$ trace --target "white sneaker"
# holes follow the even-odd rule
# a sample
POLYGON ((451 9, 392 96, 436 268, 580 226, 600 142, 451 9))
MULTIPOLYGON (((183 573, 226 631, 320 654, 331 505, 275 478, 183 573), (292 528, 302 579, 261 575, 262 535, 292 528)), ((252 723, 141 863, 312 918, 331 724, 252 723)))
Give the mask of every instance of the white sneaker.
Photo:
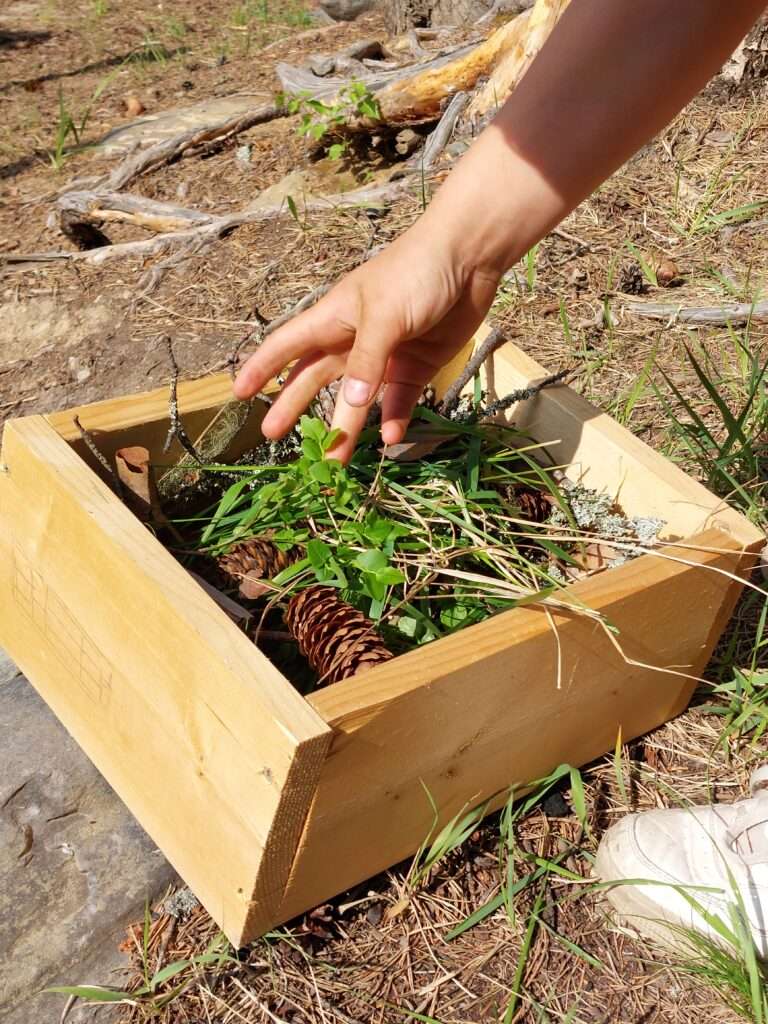
POLYGON ((710 914, 717 916, 733 931, 734 923, 730 910, 737 902, 729 872, 739 889, 759 957, 768 960, 768 764, 753 772, 750 782, 752 797, 730 805, 718 804, 688 809, 655 810, 628 816, 607 830, 598 850, 594 871, 603 882, 638 880, 639 884, 619 884, 607 890, 608 899, 636 929, 666 943, 684 941, 675 928, 692 929, 723 945, 723 939, 674 886, 681 887, 710 914), (717 891, 705 892, 695 887, 708 887, 717 891))

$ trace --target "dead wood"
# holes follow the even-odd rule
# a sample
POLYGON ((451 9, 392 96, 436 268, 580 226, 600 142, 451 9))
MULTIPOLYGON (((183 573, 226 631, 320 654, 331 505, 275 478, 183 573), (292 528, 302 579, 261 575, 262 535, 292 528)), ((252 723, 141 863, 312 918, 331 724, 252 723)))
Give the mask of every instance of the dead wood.
POLYGON ((439 407, 441 415, 448 415, 458 402, 463 389, 475 375, 486 361, 507 339, 498 328, 494 328, 487 336, 483 342, 472 355, 461 373, 447 390, 439 407))
POLYGON ((121 190, 142 175, 173 161, 185 154, 207 152, 219 147, 239 133, 257 125, 287 115, 287 110, 281 106, 265 105, 203 127, 194 128, 162 141, 126 158, 110 173, 105 182, 108 189, 116 191, 121 190))
POLYGON ((178 441, 184 452, 196 462, 202 464, 203 460, 188 435, 181 420, 178 404, 178 391, 179 369, 173 348, 172 340, 168 335, 163 339, 167 348, 171 369, 171 376, 169 390, 169 430, 163 448, 163 455, 168 453, 174 440, 178 441))
MULTIPOLYGON (((59 197, 56 205, 59 212, 59 222, 63 233, 75 241, 89 229, 101 229, 106 223, 124 223, 157 233, 166 233, 211 223, 214 218, 208 214, 169 203, 160 202, 140 196, 109 191, 91 191, 68 192, 59 197)), ((110 245, 108 237, 99 230, 94 230, 94 236, 103 239, 98 245, 110 245)), ((81 249, 93 249, 99 246, 91 244, 81 245, 81 249)))
POLYGON ((467 112, 469 119, 477 119, 496 109, 504 101, 520 80, 530 64, 543 45, 567 6, 570 0, 538 0, 530 10, 524 11, 509 23, 515 29, 509 33, 502 57, 496 62, 488 81, 473 97, 467 112))
MULTIPOLYGON (((167 257, 175 263, 199 253, 241 225, 291 215, 285 200, 272 206, 257 208, 248 207, 228 215, 211 216, 208 222, 187 229, 158 234, 151 238, 115 244, 84 251, 67 251, 35 253, 0 253, 0 260, 8 266, 23 268, 47 262, 63 261, 82 262, 96 267, 114 259, 131 258, 167 257)), ((407 183, 399 181, 378 186, 368 187, 337 195, 307 200, 303 212, 310 214, 351 207, 374 207, 388 204, 404 191, 407 183)), ((160 279, 151 273, 169 269, 171 262, 155 267, 142 280, 142 287, 150 288, 160 279)), ((93 193, 100 210, 107 210, 110 193, 93 193)), ((127 196, 118 196, 122 207, 127 196)), ((140 202, 145 202, 139 197, 133 197, 140 202)))
POLYGON ((457 121, 463 112, 469 100, 468 94, 464 92, 458 92, 452 98, 438 124, 428 137, 422 152, 412 162, 415 167, 422 170, 428 170, 434 165, 451 139, 457 121))
POLYGON ((354 80, 363 82, 378 98, 384 89, 428 71, 439 70, 464 55, 469 54, 476 48, 477 43, 469 43, 453 48, 427 60, 403 65, 393 70, 374 70, 351 76, 317 77, 311 69, 280 62, 276 67, 276 72, 283 91, 289 94, 309 93, 312 98, 326 101, 335 97, 354 80))
POLYGON ((637 301, 627 302, 624 308, 638 316, 675 322, 724 326, 729 325, 738 326, 757 319, 768 319, 768 300, 752 303, 728 303, 713 307, 701 307, 637 301))
POLYGON ((113 489, 119 498, 123 498, 123 489, 122 482, 109 461, 99 448, 95 441, 91 432, 84 427, 80 421, 79 416, 75 415, 73 420, 81 439, 90 452, 100 465, 107 475, 113 489))

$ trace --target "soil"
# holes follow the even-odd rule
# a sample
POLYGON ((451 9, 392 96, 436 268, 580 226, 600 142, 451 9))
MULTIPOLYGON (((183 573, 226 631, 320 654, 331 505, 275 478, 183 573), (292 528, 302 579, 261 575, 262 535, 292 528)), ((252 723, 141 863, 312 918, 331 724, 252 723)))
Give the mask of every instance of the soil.
MULTIPOLYGON (((686 343, 699 345, 725 395, 738 393, 739 350, 727 328, 696 329, 637 316, 623 287, 640 292, 639 299, 708 306, 763 297, 768 275, 768 109, 761 96, 713 86, 539 246, 532 260, 509 275, 494 306, 493 321, 547 367, 575 366, 579 390, 650 443, 663 448, 669 441, 669 415, 647 378, 662 386, 654 359, 714 429, 719 417, 683 356, 686 343), (654 287, 638 267, 637 252, 652 266, 668 260, 677 270, 670 287, 654 287)), ((170 333, 183 375, 198 376, 221 368, 258 317, 276 317, 318 284, 334 281, 374 246, 391 240, 420 214, 421 197, 408 195, 389 211, 335 211, 244 226, 167 273, 152 293, 140 290, 144 261, 118 260, 97 268, 65 262, 4 269, 0 295, 0 419, 59 409, 166 384, 170 372, 160 337, 170 333)), ((299 6, 144 0, 14 0, 0 14, 0 248, 5 254, 65 250, 72 246, 49 219, 55 194, 71 179, 112 167, 93 148, 69 153, 58 170, 50 161, 61 104, 78 123, 89 111, 81 141, 89 145, 127 119, 125 100, 136 95, 150 113, 228 92, 271 94, 277 87, 274 64, 337 51, 362 37, 383 36, 379 14, 350 23, 319 27, 299 6)), ((248 950, 240 964, 200 974, 161 1018, 170 1021, 401 1021, 488 1022, 504 1014, 515 974, 529 905, 522 901, 515 918, 501 910, 453 943, 445 934, 496 889, 498 824, 492 819, 402 908, 407 867, 396 869, 248 950)), ((663 956, 613 922, 598 894, 565 900, 573 890, 563 881, 550 890, 552 927, 593 959, 580 957, 544 928, 538 929, 523 978, 526 995, 514 1021, 561 1020, 578 1000, 577 1020, 588 1022, 732 1022, 740 1019, 708 985, 673 974, 663 956)), ((586 878, 600 833, 621 813, 670 801, 670 792, 695 801, 737 798, 766 747, 718 745, 719 721, 696 707, 624 751, 628 798, 618 789, 611 758, 585 770, 591 831, 582 835, 573 814, 558 818, 537 809, 521 826, 520 841, 542 856, 573 842, 567 867, 586 878)), ((222 213, 239 208, 305 160, 305 144, 296 134, 296 120, 285 118, 251 130, 211 157, 182 159, 135 182, 134 192, 222 213), (251 145, 248 167, 237 159, 236 148, 251 145)), ((164 941, 171 918, 159 912, 153 930, 165 961, 204 950, 216 927, 199 908, 164 941)), ((733 626, 731 653, 750 649, 749 611, 733 626)), ((746 333, 751 347, 768 354, 767 325, 755 321, 746 333)), ((433 193, 460 148, 454 146, 426 186, 433 193)), ((331 192, 338 172, 326 165, 317 170, 331 192)), ((144 1010, 125 1007, 119 1020, 140 1021, 144 1010)), ((359 179, 370 167, 341 171, 359 179)), ((139 236, 118 228, 113 240, 139 236)))

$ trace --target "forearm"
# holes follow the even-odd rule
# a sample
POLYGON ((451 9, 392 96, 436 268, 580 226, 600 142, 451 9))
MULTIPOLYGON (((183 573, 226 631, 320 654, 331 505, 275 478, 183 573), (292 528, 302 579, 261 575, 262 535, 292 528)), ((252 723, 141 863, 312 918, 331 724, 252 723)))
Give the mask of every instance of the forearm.
POLYGON ((765 0, 602 0, 573 0, 555 30, 504 107, 452 173, 425 216, 425 227, 450 247, 459 246, 465 259, 501 274, 677 114, 717 71, 765 7, 765 0))

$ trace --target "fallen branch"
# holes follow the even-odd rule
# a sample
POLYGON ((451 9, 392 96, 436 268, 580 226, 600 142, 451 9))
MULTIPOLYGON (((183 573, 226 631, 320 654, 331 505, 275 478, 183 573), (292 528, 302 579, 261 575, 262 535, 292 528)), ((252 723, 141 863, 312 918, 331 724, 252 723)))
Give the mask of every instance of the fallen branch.
MULTIPOLYGON (((211 223, 215 219, 212 215, 168 203, 160 202, 139 196, 111 191, 79 191, 66 193, 57 200, 61 230, 83 249, 93 249, 109 243, 108 239, 98 245, 84 243, 82 238, 88 226, 94 226, 99 230, 105 223, 124 223, 158 233, 166 233, 211 223)), ((102 239, 107 237, 98 231, 102 239)))
MULTIPOLYGON (((9 265, 25 266, 57 261, 82 262, 92 266, 100 266, 114 259, 173 256, 175 262, 197 254, 243 224, 254 223, 292 214, 283 199, 272 206, 252 208, 248 207, 228 215, 211 215, 209 221, 184 230, 158 234, 151 238, 114 244, 83 251, 63 251, 43 253, 0 253, 0 260, 9 265)), ((304 208, 305 215, 352 207, 378 206, 392 201, 405 190, 406 181, 400 181, 307 201, 304 208)), ((109 193, 93 193, 102 210, 106 210, 109 193)), ((126 196, 119 196, 120 204, 124 203, 126 196)), ((154 283, 150 275, 149 286, 154 283)))
POLYGON ((417 154, 409 163, 416 169, 427 170, 433 166, 451 139, 457 121, 463 112, 469 100, 468 94, 464 92, 458 92, 450 101, 436 128, 429 135, 421 154, 417 154))
POLYGON ((163 338, 166 345, 171 366, 171 374, 169 400, 169 430, 162 450, 164 455, 168 453, 174 440, 178 441, 184 452, 202 466, 203 461, 187 433, 181 420, 178 404, 178 391, 179 369, 175 356, 171 339, 168 335, 163 338))
POLYGON ((162 141, 128 157, 114 168, 106 179, 107 188, 116 191, 124 188, 138 177, 175 160, 189 151, 206 152, 219 147, 239 133, 257 125, 287 115, 288 111, 281 106, 269 105, 254 109, 203 127, 194 128, 162 141))
POLYGON ((514 38, 510 39, 505 47, 501 59, 497 61, 487 83, 474 95, 467 112, 468 119, 477 119, 494 110, 504 101, 520 80, 530 64, 543 45, 568 4, 569 0, 537 0, 532 8, 519 14, 510 24, 517 27, 514 38))
POLYGON ((74 415, 74 423, 79 433, 81 439, 90 452, 106 473, 110 481, 112 487, 118 497, 123 498, 124 492, 122 482, 111 464, 98 447, 90 431, 85 428, 80 421, 79 416, 74 415))
POLYGON ((714 307, 700 307, 636 301, 626 302, 624 308, 637 316, 683 323, 723 326, 729 325, 738 326, 757 319, 768 319, 768 300, 752 303, 729 303, 714 307))
POLYGON ((458 403, 462 391, 479 370, 488 358, 507 340, 498 328, 494 328, 480 345, 467 362, 463 370, 451 386, 447 389, 439 406, 440 415, 447 416, 458 403))

